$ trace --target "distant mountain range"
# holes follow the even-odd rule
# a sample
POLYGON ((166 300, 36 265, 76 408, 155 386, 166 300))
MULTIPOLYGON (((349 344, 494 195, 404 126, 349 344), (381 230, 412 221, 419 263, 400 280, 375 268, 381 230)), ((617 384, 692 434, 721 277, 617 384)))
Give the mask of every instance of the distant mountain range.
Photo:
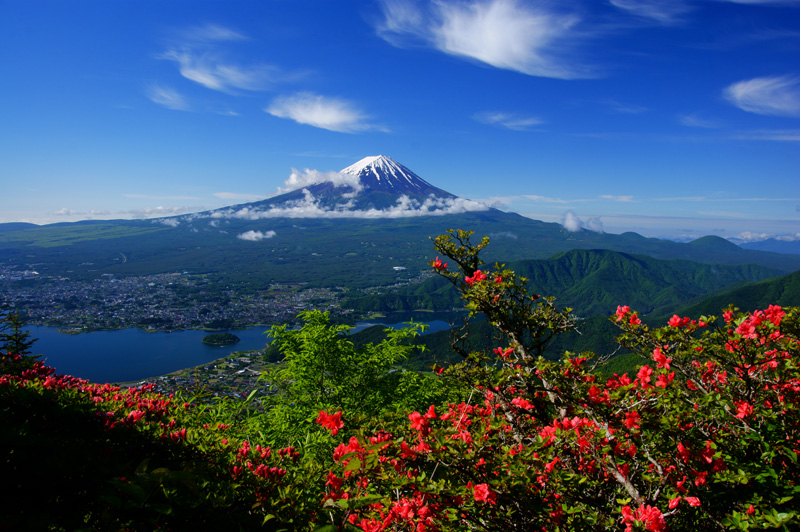
POLYGON ((681 259, 710 264, 756 264, 785 274, 800 269, 800 256, 745 249, 713 235, 686 244, 645 237, 634 233, 610 234, 582 230, 570 232, 559 224, 542 222, 511 213, 503 212, 441 190, 386 156, 366 157, 338 173, 320 174, 317 183, 308 174, 298 177, 299 188, 269 199, 194 214, 150 220, 92 221, 35 226, 28 224, 0 224, 0 268, 33 269, 44 274, 90 279, 107 273, 120 276, 173 272, 201 273, 239 291, 260 290, 275 282, 303 282, 313 286, 365 287, 390 284, 416 276, 435 254, 429 239, 450 228, 473 229, 478 237, 489 235, 492 241, 484 260, 506 262, 545 258, 574 249, 602 249, 663 259, 681 259))
MULTIPOLYGON (((570 250, 544 260, 529 260, 510 263, 507 267, 527 278, 529 289, 542 295, 555 296, 559 307, 573 307, 577 315, 584 317, 612 315, 619 304, 628 305, 642 316, 673 311, 716 291, 779 276, 781 271, 753 264, 735 265, 712 265, 683 260, 661 260, 641 255, 633 255, 606 250, 570 250)), ((416 285, 403 287, 383 295, 352 297, 346 305, 363 311, 404 311, 420 309, 442 311, 463 306, 458 293, 450 282, 437 276, 416 285)))
POLYGON ((746 242, 738 243, 742 248, 754 250, 775 252, 789 254, 795 254, 800 255, 800 240, 794 240, 790 241, 786 240, 779 240, 772 238, 766 240, 751 242, 746 242))

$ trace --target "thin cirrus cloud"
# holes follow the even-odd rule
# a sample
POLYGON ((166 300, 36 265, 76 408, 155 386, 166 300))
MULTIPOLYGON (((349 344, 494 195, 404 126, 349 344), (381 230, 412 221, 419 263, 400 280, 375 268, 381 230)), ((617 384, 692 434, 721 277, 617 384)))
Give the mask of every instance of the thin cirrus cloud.
POLYGON ((181 42, 198 43, 233 41, 240 41, 247 40, 246 36, 230 28, 217 24, 210 23, 202 26, 196 26, 184 29, 177 33, 181 42))
POLYGON ((181 76, 209 89, 226 93, 234 93, 239 90, 250 91, 258 91, 267 90, 277 83, 296 79, 300 74, 286 72, 279 67, 265 63, 247 64, 239 64, 230 58, 233 52, 232 43, 249 40, 247 36, 233 29, 215 24, 208 24, 203 26, 197 26, 175 32, 174 37, 170 39, 165 51, 156 58, 176 63, 181 76))
POLYGON ((124 197, 134 199, 163 200, 201 200, 202 198, 194 196, 171 196, 155 195, 135 193, 127 193, 122 195, 124 197))
POLYGON ((793 130, 756 130, 734 134, 733 138, 737 140, 753 140, 770 141, 793 142, 800 142, 800 129, 793 130))
POLYGON ((525 131, 544 122, 537 117, 529 116, 524 116, 513 113, 499 112, 481 112, 474 114, 472 118, 479 122, 486 124, 493 125, 516 131, 525 131))
POLYGON ((257 91, 266 90, 282 76, 280 69, 270 65, 263 65, 243 66, 225 62, 219 54, 213 53, 201 53, 188 49, 182 50, 170 50, 161 55, 160 58, 172 61, 178 64, 180 74, 185 78, 195 82, 209 89, 224 92, 232 92, 238 89, 250 91, 257 91))
POLYGON ((617 202, 633 202, 633 196, 629 195, 601 195, 600 198, 617 202))
POLYGON ((264 200, 267 196, 263 195, 251 194, 244 193, 224 192, 220 192, 212 194, 216 197, 225 200, 233 200, 254 201, 264 200))
POLYGON ((677 117, 679 123, 685 126, 699 128, 712 129, 721 127, 720 122, 700 117, 694 114, 682 114, 677 117))
POLYGON ((734 83, 723 90, 723 97, 740 109, 748 112, 765 115, 786 116, 800 116, 800 77, 786 75, 780 76, 759 77, 734 83))
POLYGON ((265 111, 275 117, 290 119, 298 123, 337 132, 354 133, 370 130, 383 129, 367 122, 368 118, 363 112, 348 101, 336 98, 327 97, 308 92, 303 92, 292 95, 277 97, 265 111))
POLYGON ((155 83, 153 83, 146 90, 147 97, 153 102, 169 109, 187 111, 185 110, 190 110, 190 107, 181 93, 169 87, 165 87, 155 83))
POLYGON ((689 5, 680 0, 610 0, 610 3, 616 7, 638 17, 648 19, 664 25, 671 25, 679 23, 684 15, 692 9, 689 5))
POLYGON ((444 53, 478 61, 498 68, 511 70, 534 76, 562 79, 588 78, 597 76, 591 67, 582 65, 570 55, 588 34, 578 29, 580 20, 577 16, 557 12, 544 3, 535 4, 513 0, 474 0, 466 2, 443 0, 431 4, 429 10, 424 10, 408 0, 382 0, 383 19, 376 28, 379 35, 392 45, 403 46, 410 42, 421 42, 444 53))

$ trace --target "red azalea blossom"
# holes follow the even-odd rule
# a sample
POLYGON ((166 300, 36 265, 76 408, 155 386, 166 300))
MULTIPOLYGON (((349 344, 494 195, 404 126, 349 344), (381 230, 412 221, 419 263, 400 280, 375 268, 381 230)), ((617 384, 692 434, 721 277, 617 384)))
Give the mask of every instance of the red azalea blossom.
POLYGON ((476 270, 472 276, 465 277, 465 281, 467 285, 471 286, 475 283, 485 280, 488 276, 484 274, 481 270, 476 270))
POLYGON ((624 425, 629 429, 640 429, 639 421, 642 419, 639 413, 635 411, 631 412, 626 412, 625 417, 624 425))
POLYGON ((337 435, 339 430, 343 427, 343 422, 341 419, 342 412, 340 411, 331 415, 323 411, 320 411, 316 421, 330 431, 333 436, 337 435))
POLYGON ((487 502, 490 504, 496 504, 497 497, 497 493, 490 489, 487 484, 483 483, 474 486, 473 491, 475 501, 480 502, 487 502))
POLYGON ((753 413, 753 407, 748 403, 744 401, 740 401, 735 403, 737 407, 737 412, 736 417, 742 419, 749 415, 753 413))
POLYGON ((437 255, 437 258, 429 264, 436 270, 443 270, 447 268, 448 264, 446 263, 442 263, 442 262, 437 255))
POLYGON ((671 358, 667 358, 662 352, 660 347, 656 347, 653 352, 653 359, 657 364, 657 368, 662 369, 670 369, 670 363, 672 360, 671 358))
POLYGON ((533 406, 529 401, 525 399, 520 397, 517 397, 512 400, 512 404, 521 408, 526 409, 531 409, 534 407, 533 406))
POLYGON ((676 314, 671 317, 668 323, 669 326, 678 328, 686 325, 691 322, 689 318, 681 318, 676 314))
POLYGON ((656 507, 644 505, 637 508, 634 512, 628 505, 622 508, 623 521, 626 525, 626 532, 632 532, 633 528, 633 521, 639 521, 643 523, 646 529, 651 532, 662 532, 667 530, 666 522, 660 510, 656 507))
POLYGON ((513 352, 513 348, 510 347, 504 350, 502 347, 498 347, 494 349, 495 354, 496 354, 502 358, 506 358, 513 352))

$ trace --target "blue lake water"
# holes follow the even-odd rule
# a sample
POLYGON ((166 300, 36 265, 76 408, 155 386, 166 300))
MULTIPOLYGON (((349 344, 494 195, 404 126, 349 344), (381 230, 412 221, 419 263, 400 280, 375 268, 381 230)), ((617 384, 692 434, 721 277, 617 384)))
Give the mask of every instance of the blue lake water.
MULTIPOLYGON (((72 335, 59 333, 56 328, 32 326, 27 326, 32 338, 38 339, 32 347, 33 354, 41 354, 47 365, 54 367, 57 373, 71 375, 98 383, 132 381, 165 374, 182 369, 207 363, 229 355, 235 351, 257 350, 265 347, 269 339, 264 333, 268 327, 259 327, 232 331, 241 341, 232 346, 218 347, 209 346, 202 343, 202 338, 209 333, 203 331, 147 332, 136 329, 128 329, 113 331, 102 331, 72 335)), ((445 316, 428 313, 416 313, 390 316, 386 318, 357 323, 353 333, 376 324, 391 327, 400 327, 412 318, 416 322, 429 324, 428 333, 448 329, 450 325, 445 316)))

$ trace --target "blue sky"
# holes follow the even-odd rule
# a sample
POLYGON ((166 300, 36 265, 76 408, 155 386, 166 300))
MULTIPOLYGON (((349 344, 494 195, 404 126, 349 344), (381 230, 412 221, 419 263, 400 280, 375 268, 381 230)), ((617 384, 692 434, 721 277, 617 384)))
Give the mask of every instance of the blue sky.
POLYGON ((234 204, 274 195, 294 170, 336 171, 370 155, 388 155, 436 186, 461 196, 546 221, 569 221, 615 233, 631 230, 650 236, 684 238, 709 234, 756 239, 772 236, 800 239, 800 1, 706 0, 514 1, 510 0, 368 1, 279 0, 251 1, 82 1, 6 0, 0 4, 0 220, 45 223, 86 219, 168 216, 234 204))

